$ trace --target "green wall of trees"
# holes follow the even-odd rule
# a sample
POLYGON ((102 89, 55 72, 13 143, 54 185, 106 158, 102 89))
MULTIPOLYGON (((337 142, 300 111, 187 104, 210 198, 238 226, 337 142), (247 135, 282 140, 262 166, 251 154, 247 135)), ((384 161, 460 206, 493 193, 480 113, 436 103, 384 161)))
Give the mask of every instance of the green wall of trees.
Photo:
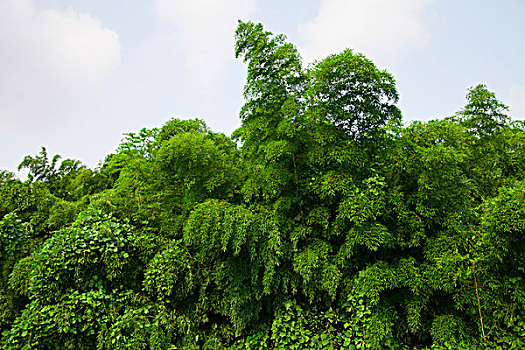
POLYGON ((304 68, 298 50, 281 35, 275 36, 258 24, 240 22, 236 34, 236 55, 247 63, 246 102, 239 114, 243 125, 230 137, 211 131, 202 120, 171 120, 161 127, 125 134, 120 147, 93 171, 75 160, 48 157, 45 148, 37 156, 27 156, 19 166, 30 171, 26 182, 5 171, 0 172, 0 342, 3 349, 508 349, 525 349, 525 125, 509 118, 508 109, 483 84, 468 89, 466 106, 452 117, 402 126, 394 78, 362 55, 346 50, 304 68))

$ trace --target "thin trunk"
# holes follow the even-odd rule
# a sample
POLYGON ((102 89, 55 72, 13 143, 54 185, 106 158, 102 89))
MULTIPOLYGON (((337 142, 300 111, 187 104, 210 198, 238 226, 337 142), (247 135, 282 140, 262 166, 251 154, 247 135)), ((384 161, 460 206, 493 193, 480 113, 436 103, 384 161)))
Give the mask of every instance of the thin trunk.
POLYGON ((475 270, 475 263, 473 266, 473 270, 475 286, 476 295, 477 301, 478 309, 480 320, 481 329, 483 338, 485 338, 485 334, 483 321, 483 317, 481 309, 481 304, 478 289, 478 284, 476 275, 475 270))

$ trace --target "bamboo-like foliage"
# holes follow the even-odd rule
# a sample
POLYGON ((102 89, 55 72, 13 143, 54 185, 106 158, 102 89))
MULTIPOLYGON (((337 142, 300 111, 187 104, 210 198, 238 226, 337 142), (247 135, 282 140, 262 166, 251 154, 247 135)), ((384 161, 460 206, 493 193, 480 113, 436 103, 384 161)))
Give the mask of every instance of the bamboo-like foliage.
POLYGON ((402 126, 394 78, 365 57, 348 49, 304 68, 298 50, 282 35, 275 36, 258 24, 238 22, 235 52, 247 65, 248 74, 244 92, 246 102, 240 113, 242 124, 230 137, 211 131, 202 120, 171 120, 161 127, 125 134, 120 146, 94 171, 76 161, 48 156, 44 147, 39 156, 26 156, 20 166, 30 171, 24 183, 8 172, 0 171, 0 347, 7 349, 517 349, 525 348, 525 129, 523 123, 511 121, 507 108, 482 84, 468 90, 466 106, 453 117, 402 126))

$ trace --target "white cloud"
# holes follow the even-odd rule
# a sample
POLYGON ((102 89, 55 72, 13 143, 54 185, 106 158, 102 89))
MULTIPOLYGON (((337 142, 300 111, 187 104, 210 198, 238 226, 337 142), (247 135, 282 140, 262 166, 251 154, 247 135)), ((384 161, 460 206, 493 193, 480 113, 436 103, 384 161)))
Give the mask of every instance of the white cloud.
POLYGON ((101 82, 120 62, 120 47, 116 33, 103 27, 99 19, 90 15, 78 13, 70 9, 65 11, 51 10, 36 11, 33 0, 0 0, 0 120, 3 126, 20 126, 20 123, 42 125, 54 118, 64 116, 80 106, 87 104, 101 82))
POLYGON ((323 58, 329 54, 340 52, 346 48, 350 48, 363 53, 375 60, 381 58, 392 59, 411 46, 423 45, 431 35, 425 26, 423 15, 434 0, 322 0, 319 11, 318 16, 308 23, 301 25, 299 29, 305 43, 300 49, 307 62, 323 58))
POLYGON ((508 90, 507 95, 507 99, 510 109, 510 114, 514 119, 518 119, 525 120, 525 86, 521 85, 514 85, 508 90))
POLYGON ((159 18, 170 23, 176 29, 176 40, 183 52, 186 64, 201 85, 208 88, 219 80, 223 75, 228 64, 234 57, 234 33, 238 19, 245 19, 256 10, 255 0, 194 0, 190 1, 180 0, 156 0, 156 8, 159 18))

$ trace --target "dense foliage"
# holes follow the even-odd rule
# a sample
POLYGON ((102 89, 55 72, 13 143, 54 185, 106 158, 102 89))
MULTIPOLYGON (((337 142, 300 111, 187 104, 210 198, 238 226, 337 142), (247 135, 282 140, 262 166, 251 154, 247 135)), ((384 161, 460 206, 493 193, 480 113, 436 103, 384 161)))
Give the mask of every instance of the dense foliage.
POLYGON ((7 171, 0 172, 0 311, 1 347, 5 349, 371 349, 521 349, 525 347, 525 125, 510 120, 507 108, 482 84, 468 90, 466 106, 452 117, 402 126, 394 78, 362 55, 346 50, 304 68, 298 50, 281 35, 274 36, 258 24, 240 22, 236 34, 236 53, 249 67, 240 127, 231 137, 211 131, 202 120, 169 120, 163 127, 125 134, 121 146, 94 171, 73 160, 49 159, 44 147, 39 155, 25 157, 19 167, 28 169, 28 180, 23 182, 7 171))

